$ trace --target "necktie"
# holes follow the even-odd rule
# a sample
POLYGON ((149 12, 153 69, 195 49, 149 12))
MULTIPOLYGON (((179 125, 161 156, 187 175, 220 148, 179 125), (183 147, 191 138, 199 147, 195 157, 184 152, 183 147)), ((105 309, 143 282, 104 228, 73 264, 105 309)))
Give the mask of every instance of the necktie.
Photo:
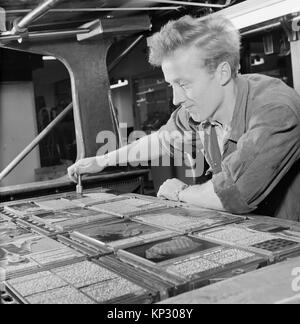
POLYGON ((213 173, 214 174, 216 174, 222 171, 221 163, 222 161, 222 156, 220 150, 216 132, 216 126, 212 124, 208 121, 203 124, 204 136, 204 147, 207 160, 210 166, 213 173))

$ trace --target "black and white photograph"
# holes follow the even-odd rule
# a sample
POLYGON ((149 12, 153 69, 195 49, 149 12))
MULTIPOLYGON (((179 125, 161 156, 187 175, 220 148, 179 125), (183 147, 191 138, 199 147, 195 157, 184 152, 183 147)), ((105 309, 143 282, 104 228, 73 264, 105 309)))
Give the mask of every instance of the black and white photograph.
POLYGON ((4 207, 7 212, 10 213, 11 216, 22 217, 23 217, 27 214, 32 212, 41 210, 41 207, 34 202, 30 201, 31 202, 26 202, 14 204, 10 204, 10 205, 4 207))
POLYGON ((96 225, 92 227, 87 227, 77 230, 77 232, 96 239, 103 242, 111 242, 136 236, 139 236, 151 233, 157 231, 157 229, 153 227, 134 222, 129 220, 123 222, 108 224, 104 224, 98 227, 96 225))
POLYGON ((40 271, 41 268, 48 266, 51 264, 59 263, 63 261, 68 261, 74 259, 78 259, 81 257, 80 253, 71 250, 58 242, 49 238, 34 234, 30 236, 16 238, 10 242, 0 244, 0 264, 6 271, 7 278, 14 278, 19 276, 27 271, 33 270, 40 271))
POLYGON ((205 251, 216 247, 219 245, 203 240, 195 239, 183 236, 173 238, 155 242, 150 243, 136 247, 130 248, 125 251, 135 255, 158 264, 162 262, 167 261, 181 257, 188 257, 189 255, 205 251))
MULTIPOLYGON (((113 221, 92 224, 83 226, 77 228, 71 233, 71 237, 75 239, 77 238, 87 242, 88 243, 94 243, 97 247, 97 245, 101 246, 105 245, 113 248, 117 248, 141 244, 146 240, 151 240, 151 237, 154 241, 158 237, 171 236, 171 231, 166 231, 161 228, 133 221, 133 220, 121 220, 112 222, 113 221)), ((173 235, 176 235, 175 231, 173 235)))
POLYGON ((87 217, 99 215, 99 212, 94 211, 89 209, 81 208, 73 208, 71 209, 64 210, 60 211, 42 210, 41 211, 30 214, 30 218, 31 218, 37 221, 42 222, 49 224, 61 223, 64 222, 69 221, 76 220, 80 218, 87 218, 87 217))
POLYGON ((15 224, 11 222, 2 222, 4 223, 0 223, 0 244, 7 243, 25 236, 31 235, 30 231, 15 224))
POLYGON ((99 320, 128 320, 132 322, 159 320, 199 320, 199 306, 205 304, 300 304, 300 0, 0 0, 0 305, 36 304, 102 304, 99 320), (106 309, 103 305, 128 304, 127 310, 116 307, 106 309))

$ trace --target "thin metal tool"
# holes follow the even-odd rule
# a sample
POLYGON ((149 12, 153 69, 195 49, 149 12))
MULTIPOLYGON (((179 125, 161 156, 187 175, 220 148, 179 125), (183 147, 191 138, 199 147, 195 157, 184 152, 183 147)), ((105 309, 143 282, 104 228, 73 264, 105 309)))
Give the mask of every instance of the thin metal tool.
POLYGON ((82 175, 78 175, 78 183, 76 187, 76 192, 78 195, 82 195, 83 193, 82 179, 82 175))

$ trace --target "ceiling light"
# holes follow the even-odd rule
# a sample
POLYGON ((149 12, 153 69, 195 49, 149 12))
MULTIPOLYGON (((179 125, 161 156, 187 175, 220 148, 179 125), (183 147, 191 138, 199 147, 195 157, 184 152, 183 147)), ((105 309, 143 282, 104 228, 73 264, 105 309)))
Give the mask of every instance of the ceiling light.
POLYGON ((119 80, 118 83, 114 84, 113 84, 109 87, 112 89, 114 89, 126 86, 129 84, 128 80, 119 80))
POLYGON ((56 58, 52 56, 43 56, 43 60, 46 61, 51 61, 56 60, 56 58))
POLYGON ((300 12, 300 0, 263 0, 265 1, 257 0, 248 0, 241 3, 232 6, 219 12, 231 20, 237 29, 241 29, 256 25, 262 23, 294 13, 300 12))

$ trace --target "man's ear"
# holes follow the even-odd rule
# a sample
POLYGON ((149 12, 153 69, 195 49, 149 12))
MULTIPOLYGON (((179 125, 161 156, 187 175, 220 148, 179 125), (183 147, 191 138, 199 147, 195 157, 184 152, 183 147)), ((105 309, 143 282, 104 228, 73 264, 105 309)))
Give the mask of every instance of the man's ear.
POLYGON ((225 86, 231 81, 232 77, 232 73, 231 68, 228 62, 223 62, 221 63, 220 63, 216 71, 219 83, 221 86, 225 86))

